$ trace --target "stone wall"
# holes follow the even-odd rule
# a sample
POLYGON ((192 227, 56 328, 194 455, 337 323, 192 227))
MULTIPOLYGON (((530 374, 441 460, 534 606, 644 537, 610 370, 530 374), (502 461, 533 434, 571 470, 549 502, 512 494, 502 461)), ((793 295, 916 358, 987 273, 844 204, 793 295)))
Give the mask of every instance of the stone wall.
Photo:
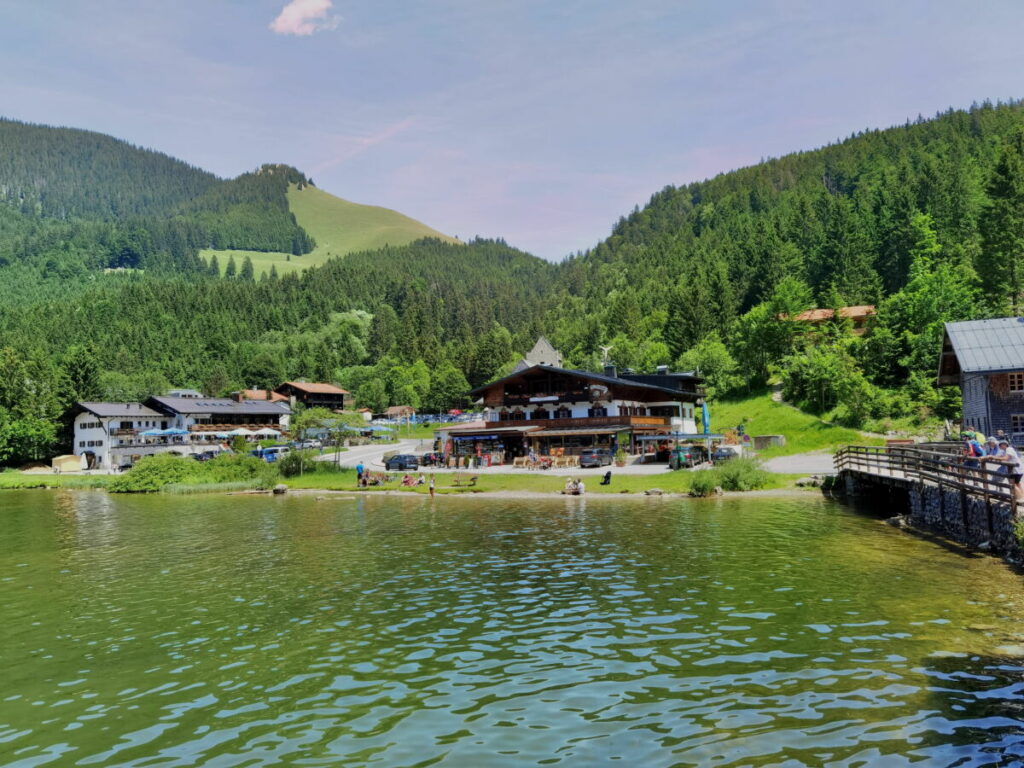
POLYGON ((983 497, 960 492, 956 489, 913 483, 903 488, 896 488, 881 479, 877 481, 849 472, 844 472, 843 483, 839 486, 850 495, 862 497, 885 493, 890 496, 905 494, 906 517, 911 527, 937 533, 952 540, 974 547, 980 546, 1015 558, 1022 555, 1014 531, 1014 512, 1012 504, 995 500, 986 501, 983 497))

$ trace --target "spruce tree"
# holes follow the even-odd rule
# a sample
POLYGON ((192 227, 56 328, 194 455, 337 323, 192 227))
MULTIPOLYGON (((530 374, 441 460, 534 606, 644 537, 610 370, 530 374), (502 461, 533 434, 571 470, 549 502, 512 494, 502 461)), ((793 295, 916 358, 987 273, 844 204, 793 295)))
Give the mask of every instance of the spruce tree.
POLYGON ((233 255, 229 257, 227 266, 224 273, 224 277, 229 279, 237 277, 237 269, 235 260, 233 255))
POLYGON ((1024 269, 1019 262, 1024 256, 1024 129, 1017 129, 1003 144, 998 161, 993 171, 987 188, 988 203, 979 222, 982 238, 982 248, 978 270, 984 290, 995 310, 1019 315, 1021 308, 1021 293, 1024 286, 1024 269))

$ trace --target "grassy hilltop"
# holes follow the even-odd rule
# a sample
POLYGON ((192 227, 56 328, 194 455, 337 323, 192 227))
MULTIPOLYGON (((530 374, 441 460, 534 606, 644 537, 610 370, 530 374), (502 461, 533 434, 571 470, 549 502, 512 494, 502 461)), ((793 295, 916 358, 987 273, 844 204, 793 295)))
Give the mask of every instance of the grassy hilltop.
POLYGON ((276 252, 216 250, 206 249, 200 253, 205 260, 216 254, 222 270, 232 255, 238 264, 247 256, 251 259, 257 276, 274 266, 279 274, 319 265, 330 258, 356 252, 375 250, 387 245, 402 246, 421 238, 432 237, 452 244, 459 241, 397 211, 377 206, 358 204, 337 197, 312 186, 305 186, 301 189, 292 184, 288 192, 289 207, 301 227, 315 239, 316 245, 312 252, 299 256, 276 252))

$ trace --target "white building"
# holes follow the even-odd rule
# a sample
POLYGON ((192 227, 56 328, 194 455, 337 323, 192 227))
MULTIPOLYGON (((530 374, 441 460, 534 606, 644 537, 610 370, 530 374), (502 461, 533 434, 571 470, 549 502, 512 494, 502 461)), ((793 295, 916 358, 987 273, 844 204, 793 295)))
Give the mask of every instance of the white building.
POLYGON ((185 455, 194 452, 182 436, 163 436, 159 437, 143 436, 143 432, 168 430, 171 426, 170 421, 158 412, 138 402, 80 402, 75 405, 73 449, 73 454, 85 457, 86 467, 90 469, 106 469, 130 465, 145 455, 167 452, 185 455))
POLYGON ((233 431, 243 429, 251 432, 273 430, 278 433, 287 430, 291 411, 285 402, 249 401, 238 402, 230 399, 197 397, 190 393, 171 396, 151 397, 145 403, 131 402, 81 402, 74 405, 74 455, 83 456, 88 469, 105 469, 130 466, 144 456, 162 453, 184 456, 220 449, 233 431))

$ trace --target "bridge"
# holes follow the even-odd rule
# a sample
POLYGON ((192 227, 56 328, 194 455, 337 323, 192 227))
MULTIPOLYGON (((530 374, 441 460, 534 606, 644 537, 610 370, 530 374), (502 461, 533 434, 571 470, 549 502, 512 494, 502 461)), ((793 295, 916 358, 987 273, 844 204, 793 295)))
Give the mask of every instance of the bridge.
POLYGON ((911 444, 880 447, 851 445, 841 449, 834 455, 834 464, 838 474, 851 473, 891 485, 906 487, 916 484, 935 486, 955 490, 983 498, 1012 502, 1014 498, 1013 482, 1007 473, 1003 462, 988 457, 972 458, 962 455, 962 444, 953 442, 911 444))
POLYGON ((962 543, 987 546, 1009 554, 1020 554, 1017 530, 1024 534, 1024 521, 1018 522, 1018 503, 1012 478, 1006 473, 1005 464, 992 458, 973 458, 962 455, 962 444, 949 442, 878 447, 850 445, 841 449, 834 456, 838 491, 853 496, 872 496, 882 501, 893 515, 903 515, 913 527, 933 531, 962 543))

